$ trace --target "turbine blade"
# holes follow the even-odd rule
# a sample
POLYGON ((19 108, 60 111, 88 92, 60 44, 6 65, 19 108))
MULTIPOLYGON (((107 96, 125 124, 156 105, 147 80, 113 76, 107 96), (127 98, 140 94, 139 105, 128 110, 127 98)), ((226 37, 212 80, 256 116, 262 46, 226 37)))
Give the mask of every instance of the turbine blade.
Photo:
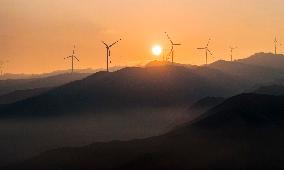
POLYGON ((73 56, 67 56, 69 57, 65 57, 64 59, 67 59, 73 56))
POLYGON ((211 39, 210 37, 206 46, 207 48, 209 46, 211 39))
POLYGON ((109 47, 111 47, 118 43, 118 42, 122 40, 123 39, 120 39, 110 45, 109 47))
POLYGON ((79 63, 79 59, 75 56, 74 57, 79 63))
POLYGON ((102 42, 107 48, 108 46, 103 40, 102 42))
POLYGON ((196 48, 199 50, 203 50, 207 48, 205 48, 196 48))
POLYGON ((172 44, 175 46, 179 46, 183 44, 181 44, 172 44))
POLYGON ((168 39, 171 43, 173 46, 174 44, 167 32, 165 32, 166 35, 168 39))
POLYGON ((211 54, 209 55, 214 55, 212 53, 208 48, 207 51, 211 54))

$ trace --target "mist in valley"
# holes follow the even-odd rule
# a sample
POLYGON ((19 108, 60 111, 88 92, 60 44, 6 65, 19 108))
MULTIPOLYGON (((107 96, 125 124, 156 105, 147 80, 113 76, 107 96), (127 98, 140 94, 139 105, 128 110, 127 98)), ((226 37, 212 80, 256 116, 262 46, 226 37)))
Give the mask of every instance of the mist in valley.
POLYGON ((54 117, 39 119, 20 119, 0 120, 0 165, 4 165, 18 161, 21 161, 37 155, 45 151, 61 147, 76 147, 90 144, 94 142, 106 142, 116 140, 128 140, 140 138, 144 138, 161 135, 186 122, 190 121, 191 117, 187 106, 181 106, 179 107, 149 108, 116 110, 112 111, 96 113, 83 113, 70 116, 54 117))

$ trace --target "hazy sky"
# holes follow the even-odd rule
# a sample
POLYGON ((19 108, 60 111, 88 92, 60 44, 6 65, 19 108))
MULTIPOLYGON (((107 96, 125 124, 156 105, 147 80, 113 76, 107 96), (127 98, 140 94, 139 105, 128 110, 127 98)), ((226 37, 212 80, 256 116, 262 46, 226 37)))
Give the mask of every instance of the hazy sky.
MULTIPOLYGON (((155 44, 161 44, 167 49, 169 45, 164 34, 166 30, 176 42, 184 44, 176 49, 176 62, 195 64, 203 64, 205 61, 203 52, 195 49, 205 45, 209 37, 213 38, 210 48, 215 55, 208 60, 212 62, 218 59, 229 59, 229 45, 240 47, 235 52, 235 58, 243 58, 260 51, 269 52, 273 50, 273 40, 276 35, 284 43, 284 0, 160 0, 0 0, 0 60, 10 60, 4 72, 25 73, 39 73, 70 68, 70 63, 62 58, 71 55, 73 44, 76 44, 80 63, 76 63, 76 68, 96 68, 105 67, 105 49, 101 42, 103 40, 111 42, 123 37, 122 43, 112 49, 112 66, 119 65, 135 65, 155 59, 151 53, 151 47, 155 44)), ((280 49, 284 52, 284 46, 280 49)))

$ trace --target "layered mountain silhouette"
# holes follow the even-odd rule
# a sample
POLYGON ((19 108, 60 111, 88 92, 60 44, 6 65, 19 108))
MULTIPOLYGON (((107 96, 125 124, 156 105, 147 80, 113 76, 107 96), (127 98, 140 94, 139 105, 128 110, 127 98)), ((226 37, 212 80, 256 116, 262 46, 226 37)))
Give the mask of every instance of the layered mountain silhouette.
MULTIPOLYGON (((30 117, 53 116, 76 113, 94 113, 101 110, 111 110, 127 108, 148 107, 154 107, 180 105, 189 105, 207 96, 214 96, 229 97, 256 87, 260 87, 265 84, 272 84, 280 80, 284 80, 284 72, 276 67, 265 67, 258 64, 249 64, 241 62, 235 62, 219 61, 206 66, 201 67, 164 63, 159 64, 157 61, 148 64, 145 68, 131 67, 133 68, 126 68, 113 72, 99 72, 81 80, 72 82, 53 89, 45 93, 10 104, 1 107, 0 112, 0 117, 30 117)), ((50 78, 35 81, 28 81, 26 86, 37 88, 53 86, 61 84, 72 81, 68 78, 68 74, 50 78)), ((256 54, 261 56, 261 59, 271 60, 271 63, 278 61, 278 55, 271 57, 270 54, 256 54)), ((254 63, 255 57, 247 58, 246 62, 254 63)), ((79 73, 76 78, 71 76, 73 80, 83 76, 79 73)))
POLYGON ((195 69, 192 69, 180 66, 165 66, 161 67, 127 68, 111 73, 103 72, 99 72, 79 81, 72 82, 68 84, 51 90, 44 94, 11 104, 6 106, 0 110, 1 117, 26 116, 33 116, 31 117, 57 115, 67 113, 73 113, 94 112, 103 109, 115 109, 137 107, 147 107, 168 106, 188 104, 207 96, 229 96, 239 92, 246 87, 246 85, 230 76, 217 70, 204 67, 195 69))
POLYGON ((177 169, 181 170, 194 169, 283 169, 284 155, 284 121, 284 98, 281 94, 281 83, 284 79, 283 70, 279 64, 282 56, 262 53, 243 60, 233 62, 219 61, 206 66, 191 66, 175 64, 152 62, 144 68, 126 68, 113 72, 99 72, 82 79, 54 88, 37 95, 33 95, 25 99, 11 104, 1 105, 0 114, 2 121, 6 118, 44 118, 48 116, 56 116, 73 114, 94 113, 107 110, 115 114, 121 109, 137 109, 150 107, 165 108, 171 106, 188 106, 188 114, 193 116, 188 122, 163 135, 149 138, 129 141, 98 142, 84 147, 61 148, 43 153, 36 157, 2 169, 62 169, 75 170, 87 169, 142 170, 177 169), (254 94, 239 94, 245 91, 250 91, 253 89, 254 94), (260 60, 267 60, 268 65, 264 65, 260 60), (220 98, 206 96, 221 96, 220 98))
POLYGON ((119 141, 115 141, 107 143, 96 143, 84 147, 76 148, 62 148, 43 153, 39 156, 9 168, 11 169, 63 169, 71 169, 75 170, 84 169, 112 169, 137 170, 148 169, 152 170, 163 169, 177 169, 181 170, 194 169, 283 169, 284 137, 283 130, 284 114, 284 96, 275 96, 251 94, 243 94, 231 98, 206 112, 202 117, 164 135, 150 138, 125 142, 119 141))

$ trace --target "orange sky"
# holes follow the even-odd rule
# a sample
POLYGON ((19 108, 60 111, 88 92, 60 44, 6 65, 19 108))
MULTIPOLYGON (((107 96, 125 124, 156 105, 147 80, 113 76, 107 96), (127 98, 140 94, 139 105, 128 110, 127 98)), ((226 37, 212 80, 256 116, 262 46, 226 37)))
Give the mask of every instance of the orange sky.
MULTIPOLYGON (((62 59, 71 54, 74 42, 78 49, 78 56, 81 61, 75 64, 77 68, 98 68, 105 67, 105 49, 100 40, 111 42, 123 37, 122 43, 112 49, 112 66, 121 65, 137 65, 155 59, 151 53, 151 47, 155 44, 161 44, 167 49, 169 45, 163 32, 167 31, 175 41, 184 44, 176 49, 176 62, 195 64, 203 64, 205 60, 203 52, 195 49, 205 45, 209 37, 213 38, 210 48, 215 55, 208 60, 212 62, 218 59, 229 59, 229 46, 234 45, 240 47, 235 52, 235 58, 245 57, 260 51, 269 52, 273 50, 273 38, 277 35, 280 41, 284 42, 284 0, 220 0, 216 1, 208 0, 100 0, 0 0, 0 51, 1 49, 0 60, 9 60, 4 72, 23 73, 40 73, 69 68, 70 63, 62 59)), ((284 51, 284 44, 280 50, 284 51)))

